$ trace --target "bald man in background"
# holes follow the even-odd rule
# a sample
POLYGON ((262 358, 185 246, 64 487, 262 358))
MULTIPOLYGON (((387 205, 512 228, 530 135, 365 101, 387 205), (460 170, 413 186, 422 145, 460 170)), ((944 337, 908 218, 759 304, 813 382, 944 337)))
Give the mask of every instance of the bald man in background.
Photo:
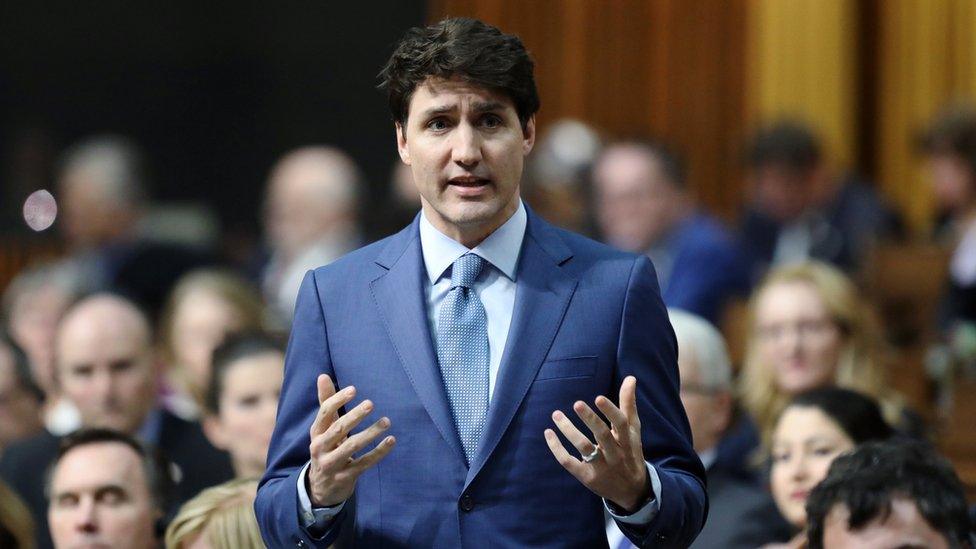
POLYGON ((59 265, 70 272, 81 293, 112 292, 128 296, 155 317, 176 281, 189 271, 216 263, 215 251, 202 244, 181 241, 168 236, 161 226, 146 226, 157 206, 150 198, 150 179, 146 160, 136 142, 119 135, 94 135, 74 144, 63 153, 57 179, 56 196, 60 213, 58 224, 68 254, 59 265))
MULTIPOLYGON (((198 424, 185 421, 159 407, 156 401, 156 367, 152 349, 152 334, 148 320, 132 302, 113 294, 96 294, 77 303, 66 314, 59 325, 56 341, 56 375, 63 392, 79 409, 83 427, 109 428, 137 437, 147 445, 161 449, 179 470, 178 501, 185 501, 203 489, 232 478, 232 471, 228 455, 213 448, 205 438, 198 424)), ((47 504, 43 489, 45 472, 56 456, 60 438, 48 432, 9 447, 0 463, 0 476, 29 504, 37 525, 37 542, 39 548, 52 547, 46 519, 47 504)))
POLYGON ((352 158, 339 149, 328 146, 309 146, 289 152, 276 163, 269 176, 265 208, 265 233, 271 256, 261 275, 261 283, 266 299, 286 323, 290 324, 302 279, 307 271, 329 263, 359 246, 361 241, 357 204, 359 189, 364 178, 352 158))

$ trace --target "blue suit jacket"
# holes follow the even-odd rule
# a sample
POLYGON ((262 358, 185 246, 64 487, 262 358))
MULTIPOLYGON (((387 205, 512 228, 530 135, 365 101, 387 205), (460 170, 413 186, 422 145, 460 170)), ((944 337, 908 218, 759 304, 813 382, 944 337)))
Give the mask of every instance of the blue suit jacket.
POLYGON ((315 377, 326 372, 341 386, 356 385, 358 395, 350 407, 367 398, 376 403, 374 416, 388 415, 397 444, 387 457, 360 477, 356 488, 353 533, 357 547, 606 547, 602 501, 556 463, 542 435, 556 409, 570 412, 575 400, 590 402, 601 393, 615 400, 624 376, 636 375, 645 458, 656 467, 663 487, 659 513, 647 528, 624 530, 637 545, 687 547, 701 529, 707 507, 702 466, 692 448, 690 430, 679 398, 675 339, 659 294, 654 270, 647 258, 617 251, 549 225, 530 211, 518 268, 515 310, 491 403, 484 438, 470 468, 466 465, 443 386, 431 341, 425 307, 424 272, 417 221, 399 233, 307 274, 299 295, 286 360, 284 384, 266 472, 259 489, 255 507, 264 540, 271 547, 325 547, 337 536, 342 516, 322 540, 312 540, 300 526, 296 484, 301 469, 309 459, 309 428, 318 408, 315 377))

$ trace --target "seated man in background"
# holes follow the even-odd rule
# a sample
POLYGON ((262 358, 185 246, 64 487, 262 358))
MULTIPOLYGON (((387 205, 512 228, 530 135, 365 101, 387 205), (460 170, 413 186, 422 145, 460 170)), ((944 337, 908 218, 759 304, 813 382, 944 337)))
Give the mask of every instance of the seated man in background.
POLYGON ((665 305, 694 312, 714 323, 719 321, 723 308, 730 297, 748 293, 748 275, 737 246, 729 232, 715 219, 698 210, 686 185, 684 168, 677 156, 660 144, 649 142, 619 142, 608 146, 596 160, 593 171, 599 229, 606 243, 627 251, 646 254, 653 260, 665 305))
MULTIPOLYGON (((109 428, 139 438, 149 446, 163 451, 178 467, 181 479, 176 494, 180 502, 189 499, 201 489, 229 479, 232 473, 228 457, 210 446, 198 424, 188 422, 158 407, 156 401, 157 374, 151 344, 152 340, 149 322, 131 301, 109 294, 96 294, 77 303, 62 319, 56 339, 56 374, 65 396, 73 401, 80 411, 83 427, 109 428)), ((57 455, 59 438, 48 431, 7 448, 0 460, 0 475, 25 501, 36 517, 38 546, 42 549, 51 545, 44 518, 47 507, 43 490, 45 469, 57 455)))
POLYGON ((924 443, 905 441, 865 443, 849 454, 839 457, 832 463, 826 478, 813 489, 807 501, 808 541, 810 549, 899 548, 957 549, 974 546, 964 490, 951 465, 924 443))
POLYGON ((150 226, 151 214, 155 208, 150 198, 150 178, 142 151, 132 140, 116 135, 100 135, 87 138, 73 145, 63 154, 57 180, 57 196, 60 213, 59 224, 69 254, 61 265, 75 271, 82 292, 112 291, 130 297, 155 317, 176 280, 186 272, 216 262, 212 252, 204 243, 182 241, 166 233, 167 224, 150 226))
POLYGON ((5 336, 0 335, 0 455, 11 444, 40 432, 43 428, 41 413, 43 394, 40 388, 33 381, 26 355, 19 347, 5 336))
POLYGON ((204 422, 205 433, 213 444, 230 453, 236 477, 259 477, 264 473, 268 449, 275 424, 278 402, 283 381, 284 361, 284 345, 268 335, 254 332, 230 336, 213 352, 212 375, 205 401, 206 415, 204 422))
MULTIPOLYGON (((706 468, 709 513, 705 526, 691 547, 704 549, 721 548, 754 549, 768 543, 788 540, 791 535, 790 527, 780 516, 770 495, 719 460, 719 445, 732 423, 734 406, 732 391, 730 363, 726 346, 719 331, 702 318, 680 310, 669 309, 668 313, 678 342, 678 363, 681 381, 681 397, 692 431, 695 449, 706 468)), ((611 525, 614 529, 608 532, 612 549, 633 547, 615 531, 616 527, 611 525)))
POLYGON ((54 342, 58 323, 65 312, 76 299, 81 284, 74 270, 63 265, 40 264, 20 271, 3 292, 0 310, 3 326, 12 341, 20 347, 27 356, 33 380, 43 393, 43 422, 47 430, 58 435, 65 434, 78 428, 80 420, 76 407, 61 394, 54 372, 54 342))
POLYGON ((357 202, 360 187, 364 185, 362 174, 352 158, 337 148, 325 146, 311 146, 298 149, 287 154, 274 165, 269 176, 264 217, 265 236, 269 247, 270 257, 261 274, 261 285, 268 303, 286 325, 290 325, 298 292, 305 273, 309 270, 329 263, 359 246, 361 241, 357 202))
POLYGON ((56 548, 101 547, 135 549, 159 547, 162 521, 168 508, 173 486, 168 466, 162 459, 131 437, 115 431, 102 429, 81 429, 63 439, 51 472, 48 490, 50 498, 48 520, 56 548))
POLYGON ((830 172, 819 141, 812 130, 803 124, 791 121, 779 121, 763 128, 753 136, 746 153, 752 194, 740 227, 743 242, 750 264, 750 276, 757 281, 770 266, 785 264, 812 259, 828 262, 849 272, 856 270, 877 240, 899 236, 903 228, 900 219, 871 186, 852 176, 838 177, 830 172))

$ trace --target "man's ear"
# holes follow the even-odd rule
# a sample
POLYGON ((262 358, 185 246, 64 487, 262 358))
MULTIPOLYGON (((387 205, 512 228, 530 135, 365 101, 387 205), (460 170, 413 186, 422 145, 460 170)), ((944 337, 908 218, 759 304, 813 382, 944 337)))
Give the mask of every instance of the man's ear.
POLYGON ((523 155, 527 156, 533 148, 536 136, 536 130, 535 115, 532 115, 527 121, 523 130, 523 155))
POLYGON ((397 142, 398 152, 402 161, 407 165, 411 164, 409 149, 405 134, 405 129, 400 122, 395 122, 395 129, 397 142))
POLYGON ((222 450, 226 450, 228 445, 219 419, 211 415, 206 415, 203 419, 202 424, 202 428, 205 435, 214 447, 222 450))

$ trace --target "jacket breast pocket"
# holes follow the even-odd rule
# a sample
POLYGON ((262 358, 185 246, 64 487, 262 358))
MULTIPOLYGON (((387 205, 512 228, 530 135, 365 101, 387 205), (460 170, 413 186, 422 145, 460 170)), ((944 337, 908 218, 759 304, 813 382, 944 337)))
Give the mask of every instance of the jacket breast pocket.
POLYGON ((535 381, 574 378, 579 378, 594 377, 598 363, 598 357, 594 356, 582 356, 576 357, 548 360, 543 363, 536 377, 535 381))

